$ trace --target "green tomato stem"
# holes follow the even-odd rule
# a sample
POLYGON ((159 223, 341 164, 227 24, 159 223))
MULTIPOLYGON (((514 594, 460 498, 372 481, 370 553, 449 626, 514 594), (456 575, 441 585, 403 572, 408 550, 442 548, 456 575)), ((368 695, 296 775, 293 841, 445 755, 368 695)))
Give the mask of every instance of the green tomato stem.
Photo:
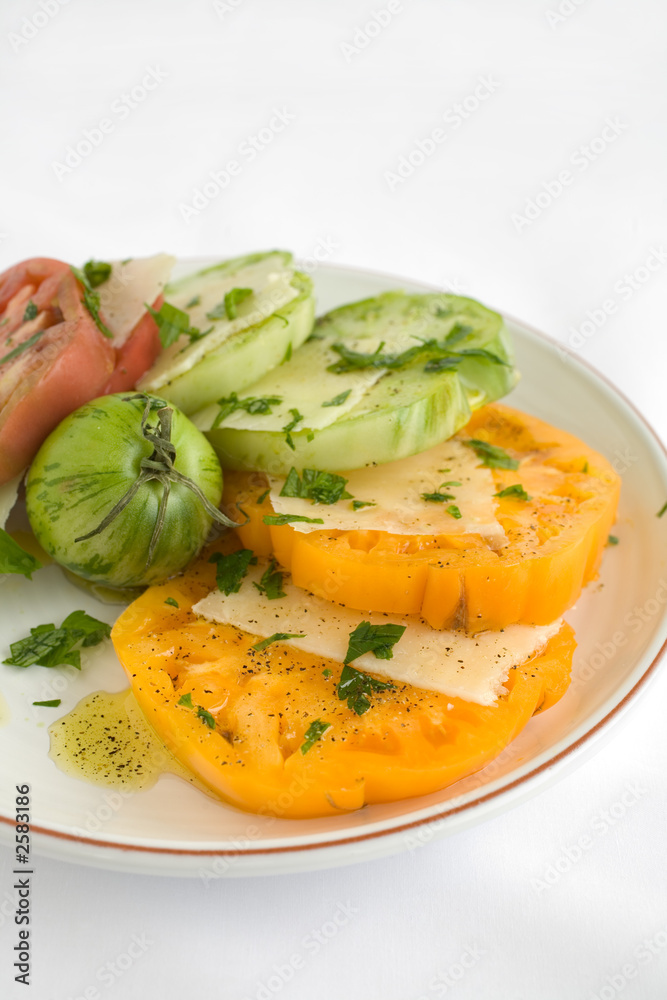
POLYGON ((176 450, 171 438, 173 410, 165 404, 157 408, 155 402, 141 393, 124 400, 147 399, 141 421, 142 436, 153 446, 153 454, 141 460, 140 467, 141 471, 136 480, 95 529, 82 536, 75 538, 75 542, 87 540, 104 531, 128 505, 142 486, 149 481, 158 481, 163 487, 155 523, 150 542, 146 567, 150 567, 165 524, 167 507, 172 483, 177 483, 187 488, 195 495, 211 518, 226 527, 240 526, 210 502, 201 489, 193 480, 176 470, 173 464, 176 458, 176 450), (158 427, 147 424, 152 409, 157 409, 158 427))

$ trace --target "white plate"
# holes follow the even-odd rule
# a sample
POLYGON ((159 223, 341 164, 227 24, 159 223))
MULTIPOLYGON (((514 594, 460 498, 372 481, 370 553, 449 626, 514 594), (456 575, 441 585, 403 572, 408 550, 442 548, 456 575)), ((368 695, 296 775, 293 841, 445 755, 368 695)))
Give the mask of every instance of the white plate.
MULTIPOLYGON (((667 633, 667 573, 657 513, 667 496, 667 463, 663 447, 643 420, 613 387, 553 342, 520 323, 511 321, 522 379, 509 402, 576 434, 607 456, 624 478, 617 533, 621 544, 607 550, 599 581, 590 586, 568 618, 576 630, 578 643, 572 687, 558 705, 531 721, 511 746, 483 771, 437 794, 397 803, 371 806, 348 816, 294 822, 253 816, 213 801, 170 774, 162 777, 153 789, 129 797, 75 780, 60 772, 48 757, 47 726, 89 692, 100 689, 115 691, 126 687, 125 676, 111 649, 97 650, 77 677, 56 669, 0 667, 0 689, 9 707, 10 721, 0 728, 0 839, 12 844, 15 785, 31 784, 34 851, 82 864, 159 874, 199 876, 203 878, 280 873, 337 866, 401 851, 484 820, 537 792, 596 749, 654 671, 667 633), (33 708, 32 701, 62 697, 60 709, 33 708)), ((59 622, 76 607, 111 622, 115 612, 71 586, 54 566, 39 572, 32 582, 9 576, 0 585, 0 658, 4 658, 9 643, 26 634, 29 627, 45 621, 59 622)), ((319 311, 393 288, 423 291, 425 286, 386 276, 323 265, 315 274, 319 311)), ((194 261, 187 269, 210 261, 194 261)))

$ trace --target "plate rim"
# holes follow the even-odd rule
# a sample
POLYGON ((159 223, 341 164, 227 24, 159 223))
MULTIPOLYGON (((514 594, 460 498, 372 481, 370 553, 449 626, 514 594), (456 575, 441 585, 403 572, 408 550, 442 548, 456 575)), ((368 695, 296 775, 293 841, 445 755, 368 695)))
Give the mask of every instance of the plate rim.
MULTIPOLYGON (((71 862, 103 868, 105 860, 121 860, 135 854, 142 859, 152 856, 159 858, 230 858, 241 859, 319 851, 323 853, 352 845, 376 843, 421 827, 442 823, 437 832, 440 836, 455 832, 459 827, 448 829, 445 821, 455 816, 467 815, 486 804, 507 798, 507 810, 522 800, 514 793, 521 788, 525 791, 547 772, 554 772, 554 781, 566 775, 567 770, 562 766, 566 760, 572 761, 585 748, 591 749, 598 738, 619 720, 655 676, 658 665, 667 651, 667 636, 633 685, 595 724, 558 752, 512 780, 463 802, 451 804, 419 818, 389 825, 381 828, 350 834, 326 834, 322 840, 270 846, 247 846, 239 842, 232 847, 183 847, 124 842, 80 835, 31 823, 31 833, 47 839, 46 843, 55 847, 62 842, 96 849, 106 855, 76 859, 69 853, 54 851, 50 855, 71 862)), ((581 367, 604 387, 608 395, 624 404, 660 454, 667 474, 667 448, 658 433, 636 405, 604 374, 586 359, 551 335, 505 311, 496 309, 507 322, 515 325, 539 342, 546 344, 569 358, 575 367, 581 367)), ((373 269, 332 262, 322 262, 313 269, 394 282, 398 288, 404 283, 432 292, 455 294, 432 283, 373 269)), ((190 257, 177 257, 177 265, 205 266, 218 257, 214 255, 199 255, 190 257)), ((0 814, 0 824, 11 827, 15 825, 14 819, 0 814)), ((266 874, 270 872, 238 870, 237 875, 266 874)), ((189 874, 178 867, 171 874, 189 874)), ((346 864, 364 859, 352 856, 346 864)), ((495 307, 485 302, 490 310, 495 307)))

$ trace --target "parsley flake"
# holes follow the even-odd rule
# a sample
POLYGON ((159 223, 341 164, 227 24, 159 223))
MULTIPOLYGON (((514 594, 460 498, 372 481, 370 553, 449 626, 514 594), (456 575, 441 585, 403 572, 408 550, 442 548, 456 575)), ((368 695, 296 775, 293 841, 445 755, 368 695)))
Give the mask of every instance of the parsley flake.
POLYGON ((145 304, 147 310, 153 317, 158 327, 160 342, 165 349, 178 341, 180 337, 185 336, 189 338, 191 343, 201 338, 210 332, 212 328, 202 332, 197 328, 190 326, 190 321, 187 313, 170 303, 165 301, 158 312, 149 305, 145 304))
MULTIPOLYGON (((225 294, 222 306, 227 317, 230 321, 236 319, 238 315, 237 306, 253 295, 253 289, 249 288, 237 288, 232 289, 225 294)), ((223 318, 212 314, 207 314, 208 318, 223 318)), ((216 310, 220 308, 219 305, 216 310)))
POLYGON ((608 537, 608 544, 614 546, 619 544, 619 538, 616 536, 612 534, 611 533, 608 537))
POLYGON ((450 504, 446 509, 446 512, 456 519, 461 519, 462 515, 458 506, 454 504, 450 504))
POLYGON ((667 502, 665 502, 665 503, 659 511, 656 516, 660 518, 664 515, 667 510, 667 502))
POLYGON ((192 700, 192 692, 188 692, 181 696, 176 704, 192 709, 195 709, 192 700))
POLYGON ((529 501, 531 498, 524 489, 521 484, 514 484, 509 486, 494 494, 497 498, 510 498, 525 501, 529 501))
POLYGON ((72 266, 71 271, 82 286, 83 292, 83 303, 100 331, 103 335, 109 338, 113 337, 112 333, 102 320, 99 313, 100 303, 100 296, 95 290, 84 270, 72 266))
POLYGON ((0 365, 18 356, 33 346, 44 334, 46 330, 39 330, 25 341, 14 348, 1 358, 0 359, 0 365))
POLYGON ((239 592, 242 582, 246 575, 250 565, 254 565, 258 562, 252 550, 241 549, 230 554, 224 555, 220 553, 214 553, 209 559, 209 563, 216 563, 216 581, 218 589, 227 596, 239 592))
POLYGON ((350 633, 348 649, 344 661, 345 665, 367 652, 372 652, 377 659, 393 659, 393 646, 398 642, 405 631, 406 626, 389 623, 372 626, 369 621, 363 621, 350 633))
POLYGON ((91 288, 95 289, 106 282, 110 277, 112 270, 112 264, 101 261, 96 261, 91 259, 84 264, 83 271, 91 288))
POLYGON ((34 571, 41 568, 42 564, 33 556, 22 548, 4 529, 0 529, 0 573, 11 573, 23 575, 30 579, 34 571))
POLYGON ((352 499, 352 509, 356 511, 365 507, 378 505, 375 502, 367 501, 363 501, 356 499, 352 499))
POLYGON ((295 638, 302 638, 306 636, 306 633, 297 634, 293 634, 281 632, 277 632, 266 638, 256 643, 251 646, 252 649, 259 652, 264 650, 271 644, 284 641, 295 638))
POLYGON ((369 697, 372 693, 395 689, 395 685, 390 682, 380 682, 368 674, 346 664, 343 668, 336 690, 339 700, 346 700, 349 708, 358 715, 362 715, 371 708, 371 702, 369 697))
POLYGON ((179 605, 177 601, 173 598, 169 597, 163 602, 167 605, 169 605, 178 609, 179 605))
POLYGON ((263 574, 259 583, 253 582, 258 591, 265 596, 269 600, 274 600, 287 596, 283 589, 283 573, 276 569, 277 565, 275 559, 271 559, 266 570, 263 574))
POLYGON ((329 400, 322 403, 322 407, 326 407, 339 406, 345 403, 350 394, 352 390, 348 389, 329 400))
POLYGON ((26 306, 23 316, 22 322, 28 322, 36 318, 38 314, 38 308, 31 298, 26 306))
POLYGON ((491 468, 499 468, 515 470, 519 467, 519 462, 511 457, 506 451, 485 441, 473 439, 462 442, 467 446, 472 448, 481 460, 483 466, 491 468))
POLYGON ((247 397, 240 400, 234 391, 230 396, 219 399, 217 403, 221 408, 214 421, 213 428, 218 427, 229 415, 238 410, 243 410, 250 414, 268 414, 272 413, 272 407, 281 403, 283 398, 277 396, 259 397, 247 397))
POLYGON ((32 702, 33 706, 46 707, 59 707, 61 703, 61 699, 51 699, 53 700, 36 701, 32 702))
POLYGON ((304 418, 296 408, 290 408, 289 412, 292 416, 292 420, 281 429, 286 435, 286 442, 291 449, 295 451, 295 448, 291 434, 291 432, 304 418))
POLYGON ((214 716, 209 712, 202 706, 198 704, 196 713, 198 718, 201 718, 204 723, 211 729, 215 729, 215 725, 216 725, 214 716))
POLYGON ((62 665, 70 665, 80 670, 80 651, 76 646, 88 647, 99 644, 103 639, 110 636, 111 626, 92 617, 83 611, 74 611, 66 618, 58 629, 52 624, 43 624, 30 629, 29 636, 10 644, 11 657, 2 662, 19 667, 27 667, 34 664, 50 668, 62 665))
POLYGON ((317 504, 329 505, 334 504, 341 499, 350 499, 351 495, 345 489, 348 480, 337 474, 311 469, 304 469, 300 478, 296 469, 292 467, 280 492, 280 496, 308 499, 317 504))
POLYGON ((325 732, 330 728, 332 724, 322 720, 318 719, 312 722, 304 734, 304 741, 300 748, 302 754, 306 754, 311 749, 315 742, 321 739, 325 732))
POLYGON ((265 515, 262 522, 268 525, 281 526, 294 522, 299 522, 317 524, 324 524, 323 518, 311 518, 303 515, 277 514, 272 515, 265 515))

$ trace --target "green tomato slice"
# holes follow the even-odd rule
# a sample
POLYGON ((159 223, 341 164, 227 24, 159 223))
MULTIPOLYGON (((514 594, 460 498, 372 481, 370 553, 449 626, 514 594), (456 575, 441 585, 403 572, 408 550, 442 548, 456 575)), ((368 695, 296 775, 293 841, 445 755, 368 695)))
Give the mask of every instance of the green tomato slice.
POLYGON ((473 300, 448 294, 411 295, 392 291, 378 297, 341 307, 320 318, 310 339, 285 363, 239 394, 235 407, 230 412, 229 400, 205 408, 191 418, 212 443, 224 467, 235 469, 261 469, 276 475, 286 475, 291 467, 339 471, 392 461, 424 451, 450 437, 470 419, 471 411, 509 392, 517 380, 509 339, 502 317, 473 300), (271 403, 262 408, 261 400, 271 403))
POLYGON ((184 335, 165 349, 137 386, 142 391, 159 394, 188 414, 234 391, 238 392, 259 379, 281 362, 287 353, 302 344, 312 331, 314 319, 314 301, 311 278, 294 270, 291 253, 281 251, 253 254, 225 261, 168 284, 164 300, 187 313, 190 325, 201 333, 193 340, 184 335))

